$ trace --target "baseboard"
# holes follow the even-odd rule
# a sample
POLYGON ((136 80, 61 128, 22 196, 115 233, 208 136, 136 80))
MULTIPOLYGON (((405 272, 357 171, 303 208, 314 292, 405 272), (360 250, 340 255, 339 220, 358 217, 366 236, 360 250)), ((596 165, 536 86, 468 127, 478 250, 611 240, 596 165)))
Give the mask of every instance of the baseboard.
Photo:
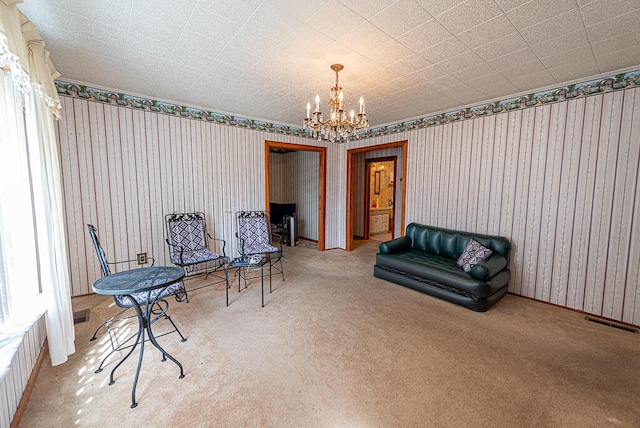
POLYGON ((45 341, 28 381, 13 419, 10 426, 12 428, 18 428, 22 417, 28 403, 40 369, 45 358, 48 354, 48 340, 45 341))
POLYGON ((640 328, 640 325, 637 325, 618 320, 587 312, 577 309, 565 306, 560 305, 553 303, 540 300, 530 297, 508 292, 507 294, 541 303, 559 308, 565 309, 583 315, 601 319, 610 322, 634 328, 640 328))

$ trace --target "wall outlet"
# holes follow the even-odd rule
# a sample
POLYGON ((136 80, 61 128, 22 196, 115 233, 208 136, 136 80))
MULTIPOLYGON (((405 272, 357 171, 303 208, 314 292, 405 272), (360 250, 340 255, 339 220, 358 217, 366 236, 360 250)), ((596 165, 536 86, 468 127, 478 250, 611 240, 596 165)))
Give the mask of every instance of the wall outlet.
POLYGON ((148 262, 147 257, 147 253, 138 253, 137 256, 137 260, 139 265, 147 264, 148 262))

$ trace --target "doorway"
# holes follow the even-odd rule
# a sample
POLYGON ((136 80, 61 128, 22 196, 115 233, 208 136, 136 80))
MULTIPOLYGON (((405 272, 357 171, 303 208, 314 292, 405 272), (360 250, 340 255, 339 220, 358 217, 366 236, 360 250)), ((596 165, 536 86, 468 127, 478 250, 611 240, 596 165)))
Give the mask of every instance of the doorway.
POLYGON ((393 185, 396 190, 395 196, 392 202, 394 211, 393 218, 393 223, 394 235, 398 235, 404 231, 405 217, 406 186, 407 152, 408 140, 347 150, 347 165, 346 226, 345 249, 351 252, 354 248, 354 225, 355 213, 364 208, 361 204, 356 205, 355 201, 357 174, 362 175, 362 169, 356 167, 356 161, 360 154, 372 152, 380 152, 379 157, 396 155, 397 159, 397 163, 395 167, 393 185))
POLYGON ((285 150, 290 151, 313 152, 318 153, 317 162, 318 168, 317 183, 314 183, 317 187, 317 238, 318 250, 325 251, 325 217, 326 195, 326 148, 322 147, 293 144, 270 141, 265 141, 265 209, 269 210, 271 199, 271 174, 270 155, 272 150, 285 150))
MULTIPOLYGON (((359 220, 363 222, 363 239, 370 239, 383 242, 394 238, 395 212, 395 206, 394 201, 396 193, 395 183, 396 179, 395 175, 397 162, 397 156, 366 159, 364 172, 365 176, 364 199, 364 217, 359 220)), ((354 218, 354 222, 358 222, 358 218, 354 218)))

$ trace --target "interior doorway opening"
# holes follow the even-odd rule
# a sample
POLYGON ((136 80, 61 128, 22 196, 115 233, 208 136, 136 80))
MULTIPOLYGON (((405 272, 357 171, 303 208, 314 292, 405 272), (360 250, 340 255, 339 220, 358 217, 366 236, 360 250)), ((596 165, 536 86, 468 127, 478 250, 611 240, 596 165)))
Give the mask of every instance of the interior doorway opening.
POLYGON ((298 232, 299 237, 317 243, 318 250, 325 251, 326 164, 326 148, 322 147, 293 144, 270 141, 265 141, 265 210, 270 211, 271 202, 277 203, 294 204, 296 209, 298 232))
MULTIPOLYGON (((354 237, 360 238, 369 237, 371 228, 372 196, 365 202, 368 192, 364 191, 370 187, 367 181, 376 180, 376 175, 370 176, 365 167, 369 158, 372 162, 377 158, 396 158, 396 163, 394 167, 394 174, 387 176, 387 189, 391 183, 394 194, 391 202, 393 213, 387 213, 392 217, 391 226, 391 236, 399 236, 404 232, 405 216, 406 184, 407 150, 408 140, 347 150, 347 198, 346 205, 347 209, 346 216, 346 251, 354 250, 354 237)), ((380 200, 380 196, 377 195, 376 208, 384 202, 387 208, 389 201, 380 200)), ((383 179, 382 171, 380 171, 380 191, 382 191, 383 179)), ((377 219, 378 224, 381 229, 380 223, 381 219, 377 219)))
MULTIPOLYGON (((395 206, 394 202, 396 195, 396 174, 397 156, 365 159, 365 189, 364 214, 362 221, 363 239, 369 239, 383 242, 395 238, 395 206)), ((358 225, 358 218, 354 218, 354 224, 358 225)), ((354 229, 354 237, 359 235, 354 229)))

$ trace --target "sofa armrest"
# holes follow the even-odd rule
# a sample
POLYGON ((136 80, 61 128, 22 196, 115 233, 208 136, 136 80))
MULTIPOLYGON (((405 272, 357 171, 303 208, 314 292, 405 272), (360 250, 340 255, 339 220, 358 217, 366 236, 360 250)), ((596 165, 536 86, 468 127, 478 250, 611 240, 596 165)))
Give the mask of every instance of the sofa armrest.
POLYGON ((386 254, 395 253, 411 248, 412 241, 409 236, 402 236, 404 237, 397 238, 390 241, 387 241, 379 244, 379 249, 380 253, 386 254))
POLYGON ((488 258, 476 264, 469 272, 472 277, 479 280, 486 280, 494 276, 508 266, 505 257, 499 254, 495 253, 488 258))

